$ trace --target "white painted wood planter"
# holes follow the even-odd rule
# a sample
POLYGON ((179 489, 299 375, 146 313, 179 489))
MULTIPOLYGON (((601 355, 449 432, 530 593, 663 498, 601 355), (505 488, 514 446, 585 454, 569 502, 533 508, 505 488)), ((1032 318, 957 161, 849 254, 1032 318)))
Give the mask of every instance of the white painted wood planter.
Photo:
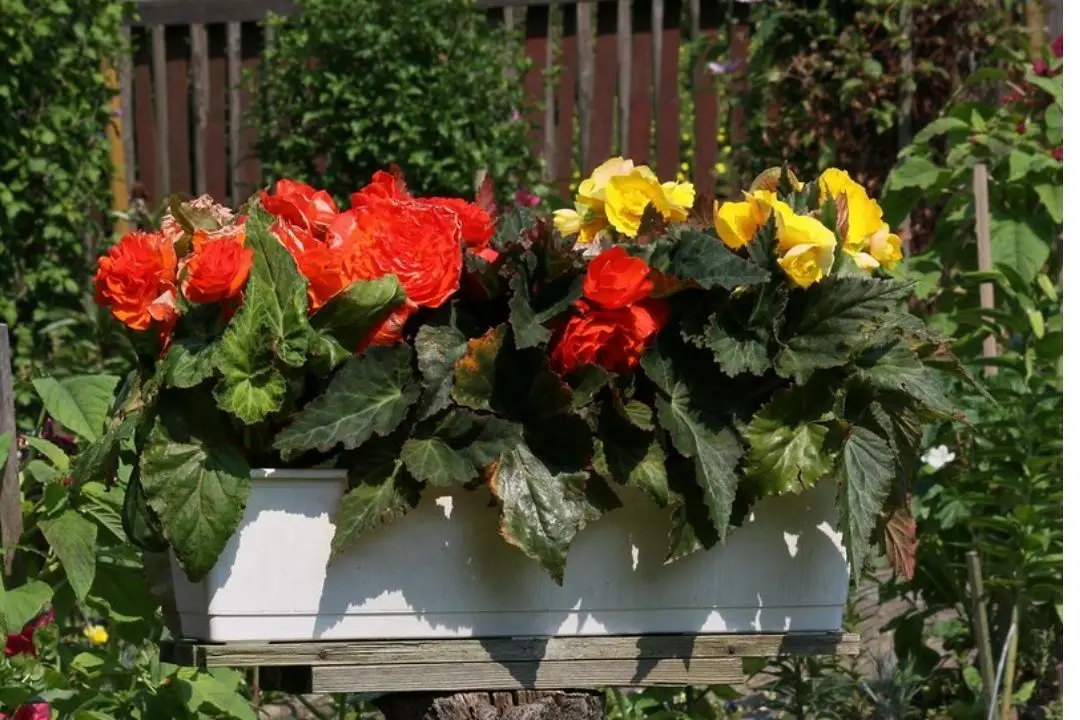
POLYGON ((339 471, 262 470, 253 472, 252 491, 241 526, 204 582, 190 583, 173 561, 172 577, 184 636, 210 642, 336 640, 521 636, 561 636, 828 631, 839 631, 847 595, 849 573, 836 524, 835 483, 824 483, 800 495, 765 499, 724 545, 664 566, 670 512, 658 509, 641 492, 621 492, 624 506, 583 529, 571 547, 563 586, 558 586, 531 560, 498 536, 498 511, 487 491, 427 490, 417 508, 391 524, 370 533, 354 549, 327 567, 337 510, 347 482, 339 471))

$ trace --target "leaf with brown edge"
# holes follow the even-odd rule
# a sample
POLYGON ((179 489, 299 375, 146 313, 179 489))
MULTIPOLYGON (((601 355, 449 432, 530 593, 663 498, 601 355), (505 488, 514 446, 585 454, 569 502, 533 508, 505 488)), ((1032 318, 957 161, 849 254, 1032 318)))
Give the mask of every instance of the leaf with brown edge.
POLYGON ((918 543, 916 535, 916 521, 906 507, 897 507, 892 510, 884 524, 884 535, 886 556, 890 566, 898 576, 909 582, 913 579, 916 565, 916 554, 918 543))
POLYGON ((491 176, 485 173, 484 177, 476 192, 474 202, 490 216, 494 218, 497 212, 497 205, 494 186, 491 176))
POLYGON ((399 193, 407 195, 408 191, 407 185, 404 174, 400 167, 394 163, 390 163, 388 167, 388 172, 393 178, 399 193))
POLYGON ((660 236, 665 232, 667 224, 659 210, 650 202, 646 205, 641 218, 637 235, 638 242, 644 244, 660 236))
POLYGON ((695 230, 704 231, 714 226, 715 222, 715 202, 706 195, 704 191, 698 190, 695 195, 694 202, 689 212, 685 225, 691 229, 695 230))

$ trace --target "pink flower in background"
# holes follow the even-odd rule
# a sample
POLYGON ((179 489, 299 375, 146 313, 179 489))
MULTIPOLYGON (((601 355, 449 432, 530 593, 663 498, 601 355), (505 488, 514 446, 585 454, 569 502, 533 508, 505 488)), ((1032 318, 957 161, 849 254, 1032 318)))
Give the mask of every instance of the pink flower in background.
POLYGON ((23 628, 20 633, 7 635, 4 651, 4 655, 9 656, 21 654, 28 654, 36 658, 36 651, 34 646, 33 637, 37 630, 53 622, 55 618, 55 610, 51 608, 46 612, 41 614, 36 618, 27 623, 23 628))
POLYGON ((1063 147, 1059 146, 1053 150, 1051 154, 1054 159, 1059 162, 1063 162, 1063 147))
POLYGON ((1059 35, 1056 39, 1051 46, 1051 50, 1054 56, 1059 59, 1062 59, 1063 55, 1063 35, 1059 35))
POLYGON ((50 720, 51 716, 51 709, 49 704, 44 702, 38 702, 21 706, 15 711, 14 715, 10 716, 4 713, 0 713, 0 720, 50 720))
POLYGON ((520 205, 527 207, 534 207, 540 204, 541 198, 525 188, 523 188, 518 190, 515 196, 515 202, 520 205))

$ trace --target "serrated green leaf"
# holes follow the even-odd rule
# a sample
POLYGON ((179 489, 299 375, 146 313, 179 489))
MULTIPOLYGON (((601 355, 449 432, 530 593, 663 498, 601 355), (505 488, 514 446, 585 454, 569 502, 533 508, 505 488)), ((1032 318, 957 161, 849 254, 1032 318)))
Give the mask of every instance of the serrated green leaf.
POLYGON ((214 355, 219 344, 218 339, 221 333, 221 309, 217 304, 196 306, 179 318, 173 333, 170 347, 160 370, 167 386, 178 388, 192 388, 210 378, 215 373, 214 355))
POLYGON ((74 458, 70 470, 76 489, 86 482, 95 481, 107 482, 112 479, 119 450, 122 443, 132 438, 143 418, 144 408, 127 415, 120 421, 115 423, 99 438, 88 446, 74 458))
POLYGON ((947 397, 947 389, 938 374, 922 364, 916 355, 895 340, 887 345, 878 347, 865 352, 856 359, 854 376, 872 386, 880 389, 899 391, 910 396, 932 411, 949 414, 955 410, 947 397))
POLYGON ((814 370, 843 365, 849 360, 855 348, 864 342, 867 335, 875 329, 889 312, 909 291, 910 285, 889 280, 849 277, 828 279, 809 288, 803 295, 802 302, 790 309, 781 340, 782 347, 775 360, 776 372, 784 377, 794 377, 799 384, 806 381, 814 370))
POLYGON ((149 506, 160 519, 165 534, 188 578, 195 583, 203 578, 215 564, 222 550, 239 525, 250 491, 250 467, 237 445, 230 442, 227 432, 216 420, 211 404, 193 397, 164 404, 141 454, 139 477, 149 506))
POLYGON ((347 288, 333 297, 310 318, 311 325, 317 332, 327 334, 347 350, 354 350, 364 338, 396 308, 405 301, 405 292, 397 278, 391 274, 375 280, 361 280, 354 282, 347 288))
POLYGON ((861 426, 852 426, 843 443, 838 466, 840 482, 838 501, 839 505, 840 525, 853 575, 857 578, 865 563, 869 547, 869 539, 888 493, 893 476, 895 459, 887 442, 871 431, 861 426))
POLYGON ((672 501, 665 464, 664 452, 654 433, 638 429, 621 416, 613 407, 607 407, 601 412, 599 431, 594 440, 595 446, 594 469, 598 475, 613 483, 634 487, 646 493, 660 507, 668 507, 672 501))
POLYGON ((340 444, 347 450, 357 448, 373 435, 388 435, 404 420, 408 407, 418 399, 420 389, 413 377, 411 348, 406 343, 390 347, 373 347, 347 361, 331 382, 326 392, 297 413, 292 422, 277 436, 274 445, 286 457, 314 449, 325 453, 340 444))
POLYGON ((467 338, 453 326, 424 325, 418 330, 415 341, 418 367, 422 377, 424 389, 420 400, 419 419, 427 419, 448 406, 451 401, 455 364, 464 356, 467 349, 467 338))
POLYGON ((97 537, 97 526, 74 510, 67 510, 57 517, 40 520, 39 526, 50 547, 60 561, 77 601, 83 602, 92 584, 96 570, 95 548, 97 537))
POLYGON ((641 430, 651 430, 654 428, 653 416, 653 409, 641 401, 632 399, 627 401, 622 400, 618 395, 613 395, 613 406, 621 416, 635 427, 641 430))
POLYGON ((437 486, 446 486, 468 482, 479 476, 479 471, 497 459, 502 452, 519 444, 522 439, 522 426, 492 416, 480 415, 464 410, 452 410, 444 416, 421 426, 403 445, 401 458, 410 474, 419 480, 437 486))
POLYGON ((769 271, 750 262, 729 250, 717 237, 696 230, 686 230, 681 233, 669 252, 665 266, 659 269, 682 280, 692 280, 705 289, 720 287, 730 290, 738 286, 766 283, 770 277, 769 271))
POLYGON ((586 491, 587 473, 554 473, 522 442, 514 448, 503 452, 496 471, 490 481, 490 488, 502 506, 501 534, 504 539, 541 565, 557 584, 561 585, 568 551, 573 538, 589 522, 599 518, 604 510, 595 505, 586 491))
POLYGON ((712 351, 715 361, 722 372, 730 378, 745 373, 761 377, 771 366, 767 345, 757 339, 752 337, 733 337, 722 327, 713 322, 706 328, 705 345, 712 351))
POLYGON ((59 380, 49 377, 33 379, 33 384, 49 415, 83 439, 91 441, 97 440, 102 434, 117 384, 121 378, 110 375, 85 375, 69 377, 59 380))
POLYGON ((518 244, 527 229, 531 229, 537 223, 537 218, 524 207, 514 205, 500 216, 496 226, 495 232, 490 242, 491 247, 501 253, 518 244))
POLYGON ((135 467, 129 479, 125 491, 121 513, 121 523, 127 538, 138 548, 147 552, 163 552, 169 548, 160 519, 149 505, 144 488, 141 483, 139 467, 135 467))
POLYGON ((667 460, 671 491, 675 497, 675 506, 672 510, 668 552, 664 564, 669 564, 699 551, 709 550, 719 542, 719 536, 711 519, 702 489, 694 478, 693 462, 675 453, 671 453, 667 460))
POLYGON ((538 297, 533 298, 529 290, 527 278, 522 268, 510 279, 511 295, 509 302, 509 320, 514 333, 515 347, 520 348, 534 347, 545 343, 550 339, 551 331, 542 325, 564 312, 582 295, 583 279, 581 275, 567 275, 556 279, 546 284, 538 297))
POLYGON ((335 522, 335 533, 331 546, 331 561, 339 557, 356 544, 365 533, 399 518, 416 506, 420 498, 420 484, 409 475, 400 459, 401 439, 395 436, 375 438, 365 446, 363 455, 349 475, 353 487, 343 498, 340 513, 335 522))
POLYGON ((275 365, 265 314, 260 313, 258 305, 246 303, 234 317, 223 336, 213 360, 223 376, 215 389, 214 396, 219 407, 248 425, 258 424, 268 415, 280 409, 287 391, 285 379, 275 365))
POLYGON ((273 352, 282 362, 294 367, 303 366, 311 341, 311 329, 307 319, 307 282, 299 272, 293 259, 269 229, 273 219, 258 203, 253 203, 245 224, 246 244, 256 252, 245 293, 244 305, 251 303, 257 313, 262 315, 273 352))
POLYGON ((715 387, 706 387, 706 380, 694 378, 690 372, 676 371, 678 349, 656 344, 641 359, 641 367, 662 392, 656 400, 659 423, 669 434, 676 450, 685 457, 693 459, 696 479, 702 490, 709 515, 721 541, 726 537, 738 480, 736 471, 742 452, 737 436, 729 423, 718 417, 710 406, 709 398, 715 397, 715 387))
POLYGON ((589 364, 577 369, 566 379, 572 390, 572 396, 571 400, 574 407, 581 408, 591 403, 597 392, 607 386, 616 375, 597 365, 589 364))
POLYGON ((921 464, 920 455, 922 440, 922 425, 915 405, 908 396, 897 393, 878 393, 878 399, 871 403, 869 407, 872 417, 877 425, 874 429, 887 439, 895 455, 902 474, 901 479, 906 487, 911 487, 921 464))
POLYGON ((758 481, 764 494, 769 495, 798 492, 814 485, 832 469, 833 457, 825 447, 829 429, 825 423, 829 409, 827 389, 804 387, 778 391, 741 431, 747 443, 746 468, 747 476, 758 481))

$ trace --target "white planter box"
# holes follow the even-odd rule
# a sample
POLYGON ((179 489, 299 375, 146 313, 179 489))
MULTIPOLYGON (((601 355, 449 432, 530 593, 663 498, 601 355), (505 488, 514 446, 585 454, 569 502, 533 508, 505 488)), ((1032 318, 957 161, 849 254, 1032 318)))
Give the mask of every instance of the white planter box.
POLYGON ((621 635, 738 632, 838 631, 847 599, 849 572, 836 523, 835 483, 824 483, 800 495, 766 499, 722 546, 664 566, 670 515, 637 491, 620 492, 625 505, 585 528, 572 543, 563 586, 556 585, 531 559, 499 539, 497 510, 487 490, 426 491, 417 509, 368 535, 351 551, 327 567, 336 514, 347 480, 337 471, 263 470, 253 472, 252 492, 241 525, 210 574, 199 584, 188 582, 173 560, 172 574, 184 636, 212 642, 533 636, 621 635))

